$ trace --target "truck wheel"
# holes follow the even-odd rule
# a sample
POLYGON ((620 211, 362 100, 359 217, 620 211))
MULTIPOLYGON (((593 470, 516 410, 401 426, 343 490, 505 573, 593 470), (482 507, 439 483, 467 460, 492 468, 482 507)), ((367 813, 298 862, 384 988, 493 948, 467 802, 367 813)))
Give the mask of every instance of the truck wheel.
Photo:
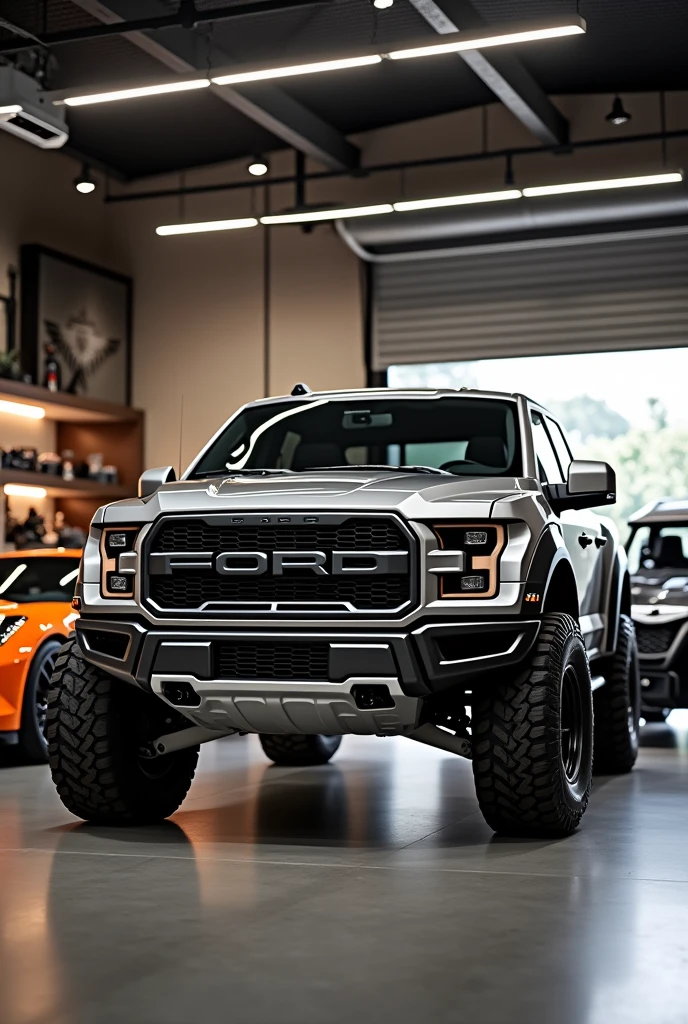
POLYGON ((591 680, 586 652, 578 624, 570 615, 554 613, 543 615, 541 628, 526 670, 514 681, 503 682, 477 700, 472 710, 473 768, 479 806, 488 824, 498 833, 519 836, 562 837, 574 832, 584 814, 591 789, 593 732, 591 680))
POLYGON ((594 692, 594 753, 596 770, 603 774, 620 774, 630 772, 637 758, 639 742, 640 699, 640 683, 637 648, 634 627, 631 619, 626 615, 620 615, 617 648, 605 676, 605 684, 594 692))
POLYGON ((333 736, 290 734, 260 734, 260 742, 266 756, 276 764, 283 766, 304 766, 326 764, 340 746, 342 736, 333 736))
POLYGON ((45 763, 48 759, 47 743, 45 736, 48 693, 56 660, 62 646, 61 640, 53 639, 42 644, 36 652, 30 666, 24 691, 19 736, 19 749, 26 758, 34 762, 45 763))
POLYGON ((149 823, 162 820, 177 810, 187 793, 194 775, 200 749, 196 746, 153 759, 141 757, 142 747, 172 727, 164 721, 170 712, 162 701, 86 662, 76 639, 66 642, 57 660, 48 699, 47 722, 48 753, 52 777, 62 801, 69 811, 86 820, 101 824, 149 823))

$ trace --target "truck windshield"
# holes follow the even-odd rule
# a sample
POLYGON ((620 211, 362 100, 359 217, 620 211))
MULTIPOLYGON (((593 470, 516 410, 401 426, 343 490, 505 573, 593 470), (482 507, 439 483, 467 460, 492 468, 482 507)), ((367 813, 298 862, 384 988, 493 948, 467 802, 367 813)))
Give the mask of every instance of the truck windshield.
POLYGON ((78 558, 53 556, 44 557, 34 556, 24 558, 20 556, 0 559, 0 602, 7 601, 20 603, 43 602, 70 602, 73 596, 80 562, 78 558))
POLYGON ((332 467, 421 466, 444 470, 460 476, 515 476, 522 474, 517 409, 515 401, 472 397, 411 398, 405 397, 313 398, 252 406, 242 411, 229 423, 198 462, 191 475, 193 479, 230 472, 267 470, 296 472, 332 467))

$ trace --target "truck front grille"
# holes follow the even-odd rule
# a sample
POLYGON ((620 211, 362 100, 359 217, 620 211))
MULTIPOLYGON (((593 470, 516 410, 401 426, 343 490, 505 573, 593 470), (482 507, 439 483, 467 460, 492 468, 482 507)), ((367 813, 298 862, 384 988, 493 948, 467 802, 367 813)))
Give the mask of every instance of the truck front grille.
POLYGON ((145 576, 144 599, 157 615, 222 617, 229 618, 267 615, 341 617, 379 613, 387 615, 405 614, 414 598, 416 585, 415 550, 412 535, 393 514, 352 515, 328 513, 308 515, 230 515, 223 513, 197 517, 169 517, 162 519, 147 538, 145 549, 149 570, 145 576), (289 566, 280 573, 272 563, 274 552, 316 554, 323 559, 323 571, 289 566), (334 553, 347 553, 346 572, 335 565, 334 553), (374 572, 369 571, 371 552, 381 556, 374 572), (246 571, 245 566, 255 566, 256 558, 262 559, 259 572, 246 571))
POLYGON ((275 642, 261 640, 260 644, 243 641, 215 643, 215 677, 222 679, 297 680, 328 681, 329 643, 323 642, 306 644, 279 641, 275 642))
MULTIPOLYGON (((408 577, 397 576, 351 579, 298 575, 279 578, 269 577, 222 579, 212 570, 161 577, 151 577, 151 597, 160 608, 181 609, 200 609, 205 605, 227 602, 261 604, 301 604, 305 612, 310 604, 343 605, 347 603, 362 611, 378 609, 391 610, 396 608, 408 598, 408 577)), ((259 610, 272 610, 268 607, 259 610)))
POLYGON ((661 654, 667 652, 671 646, 683 622, 677 622, 669 625, 653 626, 636 624, 635 629, 639 654, 661 654))
POLYGON ((206 520, 194 519, 165 520, 155 536, 151 551, 172 553, 201 552, 299 550, 395 550, 408 548, 408 539, 392 518, 350 518, 340 524, 240 524, 236 525, 214 524, 209 516, 206 520))

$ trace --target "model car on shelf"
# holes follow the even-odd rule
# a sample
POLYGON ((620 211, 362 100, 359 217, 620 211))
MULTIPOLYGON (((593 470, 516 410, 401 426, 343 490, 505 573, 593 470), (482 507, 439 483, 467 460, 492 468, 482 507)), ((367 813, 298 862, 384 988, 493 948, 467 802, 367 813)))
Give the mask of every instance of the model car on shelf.
POLYGON ((606 463, 574 460, 562 427, 543 407, 524 396, 480 392, 367 390, 315 394, 300 383, 289 396, 248 404, 226 423, 176 483, 171 466, 143 473, 139 497, 99 509, 92 523, 76 594, 82 615, 56 663, 48 720, 50 763, 59 795, 73 813, 97 822, 162 819, 176 810, 191 784, 201 742, 236 733, 257 733, 267 756, 280 766, 327 763, 347 734, 410 738, 472 759, 479 806, 490 827, 501 832, 561 837, 576 828, 589 801, 593 754, 601 771, 627 772, 635 761, 638 746, 639 682, 626 556, 612 521, 590 510, 615 501, 615 474, 606 463))
POLYGON ((631 531, 627 544, 632 588, 632 614, 635 625, 640 660, 642 715, 647 722, 662 722, 673 708, 688 708, 688 499, 663 498, 642 508, 629 519, 631 531))
POLYGON ((46 726, 47 694, 56 658, 77 617, 71 606, 81 555, 81 550, 39 548, 0 553, 0 744, 19 745, 24 756, 37 761, 47 761, 46 726))

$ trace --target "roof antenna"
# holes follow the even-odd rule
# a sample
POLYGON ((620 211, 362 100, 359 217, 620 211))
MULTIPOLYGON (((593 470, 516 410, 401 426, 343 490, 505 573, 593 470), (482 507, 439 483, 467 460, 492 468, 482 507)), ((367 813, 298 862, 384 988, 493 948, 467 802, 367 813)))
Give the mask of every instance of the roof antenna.
POLYGON ((293 388, 291 392, 291 396, 301 396, 311 394, 313 393, 311 388, 305 383, 299 382, 293 388))
POLYGON ((179 447, 179 454, 178 467, 179 465, 178 479, 181 479, 182 475, 182 450, 183 428, 184 406, 184 394, 181 395, 180 418, 179 447))

